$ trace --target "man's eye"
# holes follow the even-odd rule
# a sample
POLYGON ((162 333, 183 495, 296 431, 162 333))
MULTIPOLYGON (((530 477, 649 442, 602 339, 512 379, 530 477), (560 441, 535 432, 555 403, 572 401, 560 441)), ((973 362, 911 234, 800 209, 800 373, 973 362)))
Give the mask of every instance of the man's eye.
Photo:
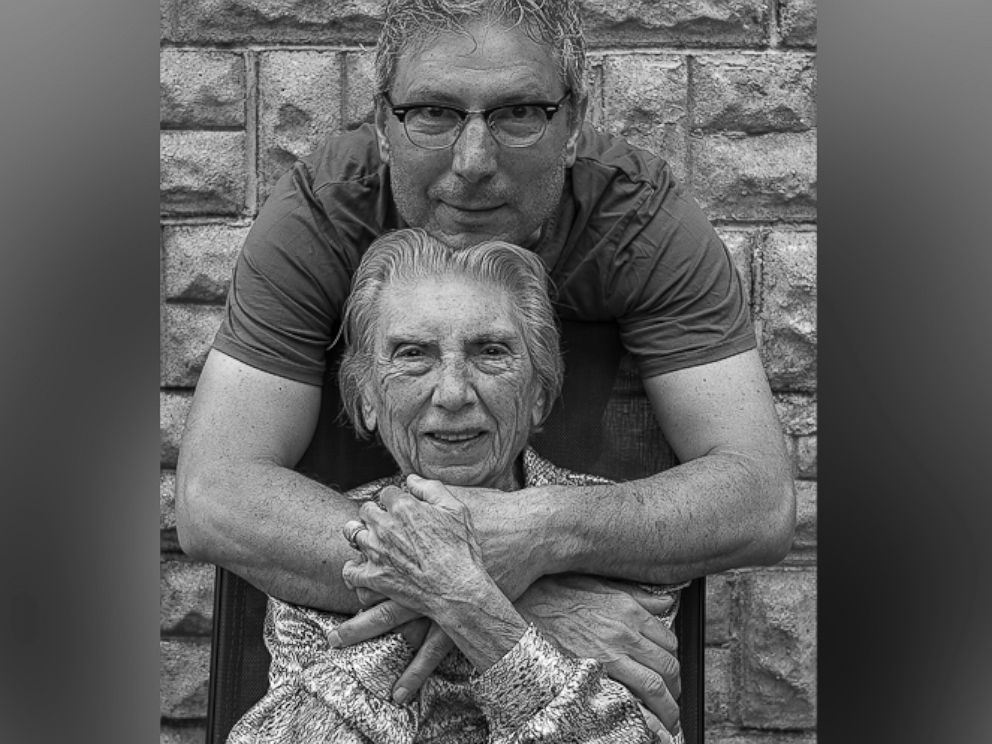
POLYGON ((394 357, 402 359, 409 359, 413 360, 422 358, 425 356, 423 350, 418 347, 412 346, 404 346, 406 347, 401 347, 394 352, 394 357))
POLYGON ((506 356, 508 354, 508 350, 503 346, 496 344, 487 344, 481 348, 481 354, 485 357, 490 358, 494 358, 506 356))
POLYGON ((442 107, 430 106, 426 106, 421 109, 421 114, 424 118, 428 119, 445 120, 450 118, 454 118, 453 112, 449 109, 442 107))

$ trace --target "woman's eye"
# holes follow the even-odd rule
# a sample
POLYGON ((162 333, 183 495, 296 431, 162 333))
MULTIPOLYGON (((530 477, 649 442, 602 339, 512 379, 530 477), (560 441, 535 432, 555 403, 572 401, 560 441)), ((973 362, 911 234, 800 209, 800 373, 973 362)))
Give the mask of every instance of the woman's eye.
POLYGON ((424 354, 423 350, 418 347, 407 346, 409 347, 403 347, 397 350, 394 355, 396 358, 413 360, 422 358, 424 354))
POLYGON ((504 357, 508 352, 504 347, 493 344, 483 346, 481 352, 484 357, 491 358, 504 357))

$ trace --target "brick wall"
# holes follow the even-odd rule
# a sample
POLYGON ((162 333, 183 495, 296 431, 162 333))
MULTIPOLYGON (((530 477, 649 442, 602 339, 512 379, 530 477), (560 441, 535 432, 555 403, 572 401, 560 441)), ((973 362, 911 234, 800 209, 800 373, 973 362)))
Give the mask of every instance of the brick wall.
MULTIPOLYGON (((816 740, 816 494, 817 448, 816 383, 816 10, 814 0, 583 0, 591 51, 591 118, 597 126, 664 154, 709 214, 749 280, 760 349, 775 394, 797 478, 799 525, 792 554, 781 565, 768 569, 732 571, 710 578, 707 601, 706 694, 707 741, 716 744, 807 744, 816 740)), ((213 569, 184 558, 175 540, 174 469, 182 421, 220 315, 232 263, 259 206, 286 165, 312 148, 324 131, 348 128, 370 115, 371 57, 382 5, 375 0, 316 2, 298 0, 161 0, 161 254, 162 266, 161 423, 161 742, 180 743, 203 741, 213 569)))

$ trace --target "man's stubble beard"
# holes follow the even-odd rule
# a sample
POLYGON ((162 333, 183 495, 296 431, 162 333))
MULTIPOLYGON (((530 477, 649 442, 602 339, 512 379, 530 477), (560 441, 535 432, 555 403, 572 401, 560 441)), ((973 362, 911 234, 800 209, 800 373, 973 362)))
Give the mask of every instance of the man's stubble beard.
MULTIPOLYGON (((419 206, 415 200, 407 198, 406 190, 396 188, 397 181, 402 182, 405 168, 396 166, 395 162, 390 165, 391 170, 390 189, 396 208, 408 226, 421 228, 451 247, 457 249, 469 247, 491 240, 499 240, 526 247, 533 247, 542 236, 543 229, 558 209, 565 186, 567 170, 564 151, 555 162, 555 167, 546 173, 535 190, 540 196, 538 209, 533 211, 535 216, 524 225, 506 225, 504 229, 495 234, 462 233, 450 233, 443 230, 430 208, 434 202, 428 198, 424 209, 425 215, 416 214, 419 206)), ((514 207, 528 206, 517 202, 514 207)))

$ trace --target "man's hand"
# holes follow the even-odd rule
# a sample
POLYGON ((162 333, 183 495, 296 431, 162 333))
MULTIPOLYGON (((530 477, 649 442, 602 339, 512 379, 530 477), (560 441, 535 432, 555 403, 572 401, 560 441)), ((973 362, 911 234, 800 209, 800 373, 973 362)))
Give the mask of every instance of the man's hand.
POLYGON ((681 692, 676 635, 653 615, 666 613, 674 601, 669 597, 659 597, 634 586, 581 575, 563 575, 541 578, 514 605, 523 616, 557 641, 567 651, 577 658, 592 658, 602 663, 610 677, 624 685, 672 732, 677 727, 679 712, 676 701, 681 692))
POLYGON ((538 488, 528 488, 511 492, 504 492, 490 489, 453 486, 437 483, 435 487, 444 488, 467 508, 472 517, 475 533, 481 547, 486 571, 510 600, 516 600, 539 578, 546 573, 548 536, 542 531, 544 524, 532 514, 535 503, 542 503, 533 497, 542 491, 538 488))
MULTIPOLYGON (((681 694, 675 634, 655 617, 669 610, 673 601, 670 597, 659 597, 633 586, 586 576, 568 575, 543 578, 534 584, 514 605, 523 616, 561 644, 566 651, 579 658, 592 658, 602 663, 610 677, 623 684, 670 730, 679 721, 676 700, 681 694)), ((347 646, 399 629, 418 616, 390 599, 348 620, 337 628, 337 644, 347 646)), ((454 645, 436 626, 432 626, 415 658, 394 687, 394 696, 404 689, 403 699, 416 692, 454 645)))

